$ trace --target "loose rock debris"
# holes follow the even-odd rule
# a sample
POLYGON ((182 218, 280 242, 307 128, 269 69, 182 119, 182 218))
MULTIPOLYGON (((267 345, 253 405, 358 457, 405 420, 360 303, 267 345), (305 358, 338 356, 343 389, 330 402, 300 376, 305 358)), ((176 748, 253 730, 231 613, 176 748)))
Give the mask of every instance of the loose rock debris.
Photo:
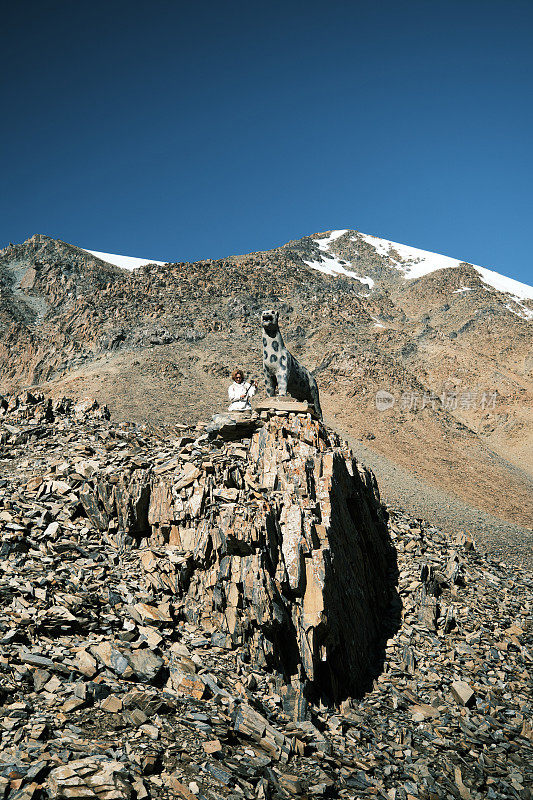
MULTIPOLYGON (((303 412, 264 413, 233 441, 177 426, 167 430, 112 423, 95 402, 80 406, 29 395, 0 402, 0 524, 2 528, 0 587, 0 796, 4 798, 200 798, 379 797, 405 800, 415 798, 530 798, 533 731, 531 707, 531 576, 484 556, 460 532, 452 542, 433 527, 391 508, 385 514, 371 477, 357 464, 362 498, 375 527, 385 523, 397 557, 398 625, 390 634, 372 685, 359 697, 334 697, 335 682, 311 680, 300 650, 295 675, 285 674, 277 662, 260 657, 267 634, 257 623, 243 594, 236 602, 233 633, 225 613, 216 618, 216 583, 209 585, 212 564, 226 557, 212 547, 211 560, 187 556, 186 529, 193 545, 209 502, 215 503, 213 521, 225 513, 233 526, 243 504, 254 497, 254 512, 234 540, 245 540, 268 498, 279 530, 296 507, 302 508, 301 543, 304 565, 324 543, 316 533, 315 486, 300 483, 289 496, 288 485, 305 445, 322 465, 331 452, 344 464, 343 445, 303 412), (251 471, 254 438, 270 437, 271 470, 251 471), (173 517, 160 512, 170 504, 155 503, 148 529, 139 522, 169 485, 173 517), (272 458, 282 441, 287 444, 286 461, 272 458), (202 505, 194 496, 204 487, 202 505), (175 516, 183 503, 183 520, 175 516)), ((297 593, 295 573, 279 581, 286 612, 301 609, 308 584, 297 593)), ((317 502, 333 498, 330 518, 337 518, 343 490, 337 485, 317 502)), ((395 594, 383 615, 393 625, 395 594)), ((218 610, 233 607, 220 597, 218 610)), ((231 554, 242 561, 254 553, 231 554)))

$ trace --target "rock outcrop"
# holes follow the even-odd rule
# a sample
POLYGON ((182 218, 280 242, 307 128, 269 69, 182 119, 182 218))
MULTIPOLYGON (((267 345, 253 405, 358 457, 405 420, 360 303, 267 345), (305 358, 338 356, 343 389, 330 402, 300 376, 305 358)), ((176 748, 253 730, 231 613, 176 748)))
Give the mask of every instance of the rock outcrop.
POLYGON ((304 713, 306 696, 325 696, 334 700, 361 693, 376 670, 393 591, 394 573, 392 549, 374 475, 354 459, 338 437, 308 413, 271 410, 243 421, 238 428, 241 438, 231 442, 199 436, 189 454, 154 469, 140 467, 132 473, 87 479, 79 497, 89 518, 103 531, 111 531, 117 540, 140 544, 141 563, 154 588, 171 593, 181 615, 208 633, 213 644, 230 649, 239 646, 253 665, 270 668, 280 677, 280 690, 296 717, 304 713))

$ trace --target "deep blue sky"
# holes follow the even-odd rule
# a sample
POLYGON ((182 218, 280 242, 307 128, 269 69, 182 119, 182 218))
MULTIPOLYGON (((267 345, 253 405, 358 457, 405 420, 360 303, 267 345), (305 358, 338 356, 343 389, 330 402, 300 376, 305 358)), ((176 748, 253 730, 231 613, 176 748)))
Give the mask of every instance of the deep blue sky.
POLYGON ((433 0, 260 2, 99 0, 19 1, 4 8, 0 46, 0 79, 2 103, 1 146, 0 248, 39 232, 91 249, 163 260, 191 260, 266 249, 310 233, 336 228, 350 228, 464 259, 532 284, 533 80, 533 3, 529 0, 433 0))

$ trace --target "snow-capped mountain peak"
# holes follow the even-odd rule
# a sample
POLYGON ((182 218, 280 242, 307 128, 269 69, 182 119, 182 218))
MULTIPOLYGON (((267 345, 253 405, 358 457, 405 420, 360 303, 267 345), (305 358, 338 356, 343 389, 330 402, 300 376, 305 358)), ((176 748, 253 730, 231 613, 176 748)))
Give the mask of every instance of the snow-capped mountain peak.
MULTIPOLYGON (((370 245, 380 257, 386 259, 388 266, 397 269, 405 280, 416 279, 442 269, 456 268, 468 262, 347 229, 328 231, 324 236, 312 240, 318 249, 315 259, 304 261, 309 266, 330 275, 341 275, 353 278, 373 288, 375 282, 372 278, 359 275, 353 262, 341 256, 341 249, 353 252, 359 242, 370 245)), ((514 305, 507 304, 508 310, 524 319, 533 319, 533 310, 524 305, 523 300, 533 300, 533 287, 489 269, 471 263, 472 268, 477 271, 483 283, 507 295, 514 305)), ((456 293, 470 291, 472 288, 462 286, 456 293)))

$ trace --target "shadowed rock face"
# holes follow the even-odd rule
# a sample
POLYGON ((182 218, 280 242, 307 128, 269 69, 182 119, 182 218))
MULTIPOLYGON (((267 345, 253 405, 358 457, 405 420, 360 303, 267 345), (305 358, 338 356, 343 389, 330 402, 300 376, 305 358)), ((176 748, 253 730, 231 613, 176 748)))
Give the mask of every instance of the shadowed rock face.
POLYGON ((86 511, 99 527, 107 527, 112 516, 118 524, 118 530, 133 535, 142 546, 141 563, 155 588, 173 592, 185 619, 202 627, 215 645, 230 649, 238 647, 250 663, 276 671, 287 710, 299 718, 304 714, 306 697, 323 697, 337 701, 349 695, 360 695, 379 669, 381 640, 390 629, 390 611, 394 594, 394 557, 374 475, 354 459, 344 444, 309 413, 262 413, 263 419, 251 419, 241 441, 206 443, 211 458, 201 463, 181 462, 161 476, 139 469, 129 481, 116 475, 113 488, 100 481, 87 486, 81 497, 86 511))
POLYGON ((291 414, 290 419, 274 417, 252 439, 250 453, 260 484, 269 486, 277 500, 273 508, 278 577, 281 569, 280 594, 293 628, 300 675, 312 691, 338 698, 347 694, 358 694, 375 666, 376 648, 390 600, 389 566, 391 553, 384 516, 373 476, 341 447, 337 437, 328 433, 318 422, 291 414))

